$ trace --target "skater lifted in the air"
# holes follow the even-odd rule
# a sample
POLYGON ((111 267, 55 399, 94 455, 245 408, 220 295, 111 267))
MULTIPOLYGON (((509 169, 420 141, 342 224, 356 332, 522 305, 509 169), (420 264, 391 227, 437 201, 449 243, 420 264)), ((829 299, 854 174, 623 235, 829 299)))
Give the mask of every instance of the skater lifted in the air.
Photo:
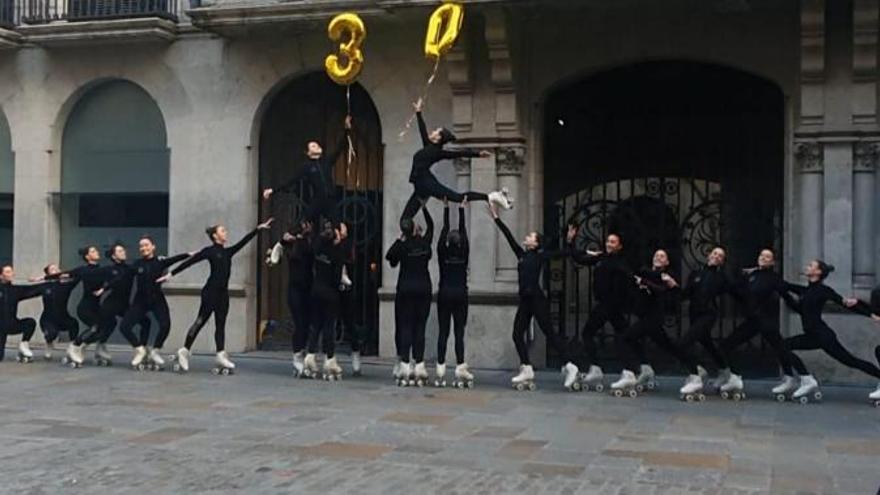
MULTIPOLYGON (((823 282, 834 271, 834 267, 820 260, 813 260, 806 266, 805 274, 809 284, 805 286, 789 283, 785 283, 786 290, 797 296, 798 301, 786 300, 801 316, 803 334, 787 338, 784 342, 789 358, 800 377, 800 387, 792 394, 793 399, 805 401, 811 398, 821 398, 818 382, 809 372, 801 359, 792 351, 821 349, 829 356, 847 367, 857 369, 880 380, 880 368, 873 364, 853 356, 839 341, 835 333, 821 317, 826 303, 830 301, 880 322, 880 315, 872 314, 868 308, 858 300, 853 298, 845 298, 823 282)), ((877 389, 869 395, 869 399, 876 401, 880 400, 880 383, 877 389)))
POLYGON ((227 248, 228 232, 224 225, 213 225, 205 230, 211 244, 186 260, 168 274, 158 279, 159 283, 166 281, 199 262, 207 260, 210 266, 210 274, 201 292, 201 303, 196 319, 188 330, 184 345, 176 353, 177 363, 181 371, 189 371, 190 350, 197 336, 213 313, 215 322, 216 363, 219 369, 234 370, 235 366, 230 360, 225 350, 225 326, 229 308, 229 294, 228 289, 233 257, 263 230, 269 229, 273 221, 271 217, 267 221, 258 225, 235 244, 227 248))
POLYGON ((529 232, 520 246, 508 228, 499 217, 496 205, 490 201, 488 209, 491 216, 517 258, 519 304, 514 319, 513 338, 515 347, 521 363, 519 373, 511 379, 512 386, 518 390, 534 390, 534 370, 530 362, 527 335, 532 319, 536 321, 538 327, 544 334, 550 346, 560 354, 565 362, 561 370, 564 376, 563 384, 566 389, 577 390, 582 386, 578 381, 578 368, 569 352, 568 348, 554 328, 550 316, 549 301, 541 286, 541 272, 546 261, 554 257, 572 256, 575 250, 574 243, 578 227, 569 224, 566 236, 566 249, 559 251, 544 250, 543 237, 539 232, 529 232))
POLYGON ((29 362, 34 358, 29 346, 29 342, 36 328, 36 321, 32 318, 18 318, 18 306, 21 301, 37 297, 46 288, 55 284, 49 282, 33 285, 22 285, 14 284, 15 273, 12 265, 7 264, 0 266, 0 361, 4 360, 7 336, 21 334, 21 339, 18 352, 18 361, 29 362))
POLYGON ((431 197, 456 203, 461 203, 466 198, 470 201, 486 201, 506 209, 512 208, 513 200, 509 197, 506 189, 492 192, 488 194, 471 191, 460 193, 449 188, 438 181, 431 171, 431 167, 438 162, 447 159, 463 158, 490 157, 491 153, 485 150, 481 151, 463 149, 459 150, 450 150, 444 149, 444 145, 456 141, 456 136, 448 129, 439 127, 429 132, 422 116, 423 101, 420 99, 413 104, 417 117, 418 125, 423 147, 413 157, 412 168, 409 180, 414 185, 414 191, 407 202, 400 219, 414 217, 418 210, 424 206, 431 197))

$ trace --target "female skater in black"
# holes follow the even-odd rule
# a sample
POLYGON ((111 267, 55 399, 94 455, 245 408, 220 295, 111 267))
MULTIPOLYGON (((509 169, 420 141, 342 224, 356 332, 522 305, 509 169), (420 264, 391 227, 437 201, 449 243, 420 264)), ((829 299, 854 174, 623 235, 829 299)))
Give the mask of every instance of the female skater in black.
POLYGON ((325 357, 323 372, 326 378, 335 380, 341 377, 342 370, 335 357, 336 325, 340 315, 340 282, 345 255, 345 241, 347 237, 347 226, 343 223, 335 226, 327 222, 325 228, 313 239, 314 278, 310 300, 313 312, 313 336, 310 340, 312 347, 304 363, 310 373, 316 372, 317 365, 314 356, 319 338, 325 357))
POLYGON ((445 384, 446 358, 450 325, 454 323, 455 349, 457 365, 454 374, 455 383, 470 385, 474 378, 465 362, 464 337, 468 314, 468 288, 467 283, 469 256, 469 246, 465 218, 465 209, 468 200, 465 196, 458 209, 458 229, 449 231, 449 210, 448 201, 444 199, 444 216, 443 225, 438 241, 437 248, 440 277, 437 305, 439 328, 437 348, 437 361, 435 385, 441 386, 445 384))
MULTIPOLYGON (((70 296, 76 285, 73 280, 66 278, 54 280, 54 283, 44 285, 42 292, 43 311, 40 318, 40 325, 46 341, 45 359, 51 359, 55 349, 54 343, 61 332, 67 332, 71 342, 79 335, 79 322, 69 314, 68 307, 70 296)), ((57 264, 52 263, 43 268, 43 279, 56 276, 62 272, 57 264)), ((37 281, 37 278, 30 281, 37 281)))
MULTIPOLYGON (((793 366, 801 378, 800 385, 792 396, 795 400, 818 392, 818 383, 809 372, 801 359, 792 351, 821 349, 828 355, 845 366, 860 370, 880 380, 880 368, 869 362, 857 358, 841 345, 835 333, 822 318, 822 313, 826 303, 830 301, 876 320, 880 320, 877 315, 873 315, 862 306, 857 299, 843 297, 833 289, 823 283, 835 267, 820 260, 814 260, 807 265, 805 274, 809 282, 807 286, 786 283, 786 290, 798 296, 798 301, 787 301, 801 316, 803 334, 787 338, 784 342, 793 366)), ((872 400, 880 400, 880 384, 868 397, 872 400)))
POLYGON ((304 368, 304 353, 310 333, 311 314, 310 299, 313 281, 312 223, 307 220, 301 220, 290 232, 286 232, 282 237, 281 243, 284 247, 288 265, 288 289, 287 300, 290 313, 294 323, 294 330, 292 336, 293 364, 296 376, 302 375, 304 368))
POLYGON ((224 225, 215 225, 206 229, 206 234, 213 244, 204 248, 172 270, 170 274, 159 279, 161 284, 199 262, 207 260, 210 266, 210 273, 206 282, 202 289, 200 307, 196 319, 187 332, 184 346, 177 351, 177 361, 181 370, 188 371, 190 352, 193 344, 200 331, 213 313, 215 321, 216 364, 222 368, 231 370, 236 367, 229 359, 225 349, 225 325, 229 307, 229 296, 228 287, 233 257, 262 230, 269 229, 274 219, 270 218, 245 235, 240 241, 230 247, 226 247, 228 240, 228 231, 224 225))
POLYGON ((521 364, 519 373, 511 379, 512 385, 521 391, 524 387, 533 388, 534 372, 529 357, 528 343, 525 338, 533 317, 550 345, 562 356, 566 363, 562 368, 565 389, 576 389, 580 386, 577 382, 578 369, 568 351, 567 347, 553 327, 549 312, 549 302, 541 286, 541 274, 544 263, 552 257, 569 256, 574 254, 573 243, 578 230, 574 225, 569 226, 566 238, 568 246, 567 250, 556 252, 543 250, 541 233, 531 231, 520 246, 508 228, 499 218, 496 205, 489 203, 489 211, 497 226, 504 236, 518 260, 519 303, 514 320, 513 339, 521 364))
POLYGON ((36 321, 32 318, 18 318, 17 314, 19 302, 39 296, 44 289, 55 284, 47 283, 32 285, 18 285, 13 283, 15 276, 13 265, 0 265, 0 361, 4 360, 7 336, 21 334, 22 336, 19 346, 18 357, 19 361, 28 362, 32 360, 33 355, 29 347, 29 341, 36 328, 36 321))

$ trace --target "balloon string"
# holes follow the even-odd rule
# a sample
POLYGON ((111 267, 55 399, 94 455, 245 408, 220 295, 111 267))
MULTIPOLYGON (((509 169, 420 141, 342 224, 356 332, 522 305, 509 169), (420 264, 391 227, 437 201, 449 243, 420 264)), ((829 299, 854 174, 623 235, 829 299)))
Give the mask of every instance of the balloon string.
MULTIPOLYGON (((419 99, 424 103, 427 98, 429 89, 436 77, 441 59, 439 56, 436 60, 431 74, 423 88, 422 92, 419 99)), ((398 134, 398 139, 402 141, 411 128, 413 123, 416 118, 416 112, 413 112, 405 124, 404 129, 398 134)))
MULTIPOLYGON (((346 183, 348 183, 350 173, 349 167, 353 161, 356 157, 356 154, 350 132, 346 132, 348 147, 346 169, 346 183)), ((351 116, 351 108, 350 89, 350 85, 346 85, 347 118, 351 116)))

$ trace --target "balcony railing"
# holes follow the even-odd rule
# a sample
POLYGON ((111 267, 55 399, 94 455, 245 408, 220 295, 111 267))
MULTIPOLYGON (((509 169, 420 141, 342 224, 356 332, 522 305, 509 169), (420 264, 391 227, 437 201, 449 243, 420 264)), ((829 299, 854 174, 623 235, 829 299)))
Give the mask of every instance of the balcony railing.
MULTIPOLYGON (((17 0, 9 13, 13 24, 17 24, 16 19, 25 24, 41 24, 56 21, 85 21, 123 19, 146 17, 159 17, 173 21, 177 21, 178 4, 179 0, 17 0)), ((11 7, 14 0, 0 0, 3 10, 1 16, 7 13, 7 2, 11 7)))

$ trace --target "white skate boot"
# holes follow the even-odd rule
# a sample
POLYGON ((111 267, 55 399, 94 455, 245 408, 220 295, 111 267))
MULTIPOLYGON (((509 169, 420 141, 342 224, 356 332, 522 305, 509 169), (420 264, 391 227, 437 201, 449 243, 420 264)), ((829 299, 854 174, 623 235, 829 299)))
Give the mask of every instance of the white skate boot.
POLYGON ((803 404, 807 404, 811 401, 821 401, 822 397, 822 393, 819 389, 819 384, 812 375, 801 376, 800 386, 792 395, 792 400, 796 400, 803 404))
POLYGON ((294 377, 300 377, 303 375, 304 369, 303 353, 301 351, 293 354, 293 371, 294 377))
POLYGON ((356 377, 362 376, 361 365, 361 353, 358 351, 353 351, 351 355, 352 375, 356 377))
POLYGON ((454 373, 454 378, 453 385, 457 388, 472 388, 474 381, 474 375, 469 371, 467 363, 463 363, 456 366, 454 373))
POLYGON ((56 349, 53 342, 47 342, 45 347, 44 354, 44 358, 47 362, 51 360, 56 349))
POLYGON ((29 342, 25 341, 20 341, 18 349, 17 361, 21 363, 29 363, 33 361, 33 353, 29 346, 29 342))
POLYGON ((625 369, 622 372, 620 379, 610 385, 614 397, 620 397, 627 396, 635 398, 638 393, 635 388, 638 383, 638 380, 634 372, 625 369))
POLYGON ((144 371, 146 368, 145 360, 148 354, 147 350, 145 346, 139 346, 134 349, 134 354, 131 363, 132 368, 138 371, 144 371))
POLYGON ((655 372, 651 366, 643 363, 640 367, 640 373, 637 378, 638 383, 636 387, 637 392, 641 393, 644 389, 655 390, 657 387, 656 377, 655 372))
POLYGON ((704 388, 703 379, 699 374, 693 375, 692 373, 687 379, 684 385, 680 390, 680 399, 689 402, 699 401, 703 402, 706 398, 703 392, 703 386, 704 388))
POLYGON ((342 379, 343 370, 339 365, 336 358, 334 357, 325 360, 323 366, 323 376, 326 381, 338 381, 342 379))
POLYGON ((307 353, 303 361, 304 367, 303 371, 300 375, 304 378, 317 378, 319 371, 316 355, 312 353, 307 353))
POLYGON ((410 364, 406 362, 400 361, 397 371, 396 380, 398 386, 405 387, 410 385, 411 377, 411 371, 410 364))
POLYGON ((602 369, 596 365, 591 365, 587 374, 581 378, 583 388, 588 391, 592 390, 596 392, 604 392, 604 374, 602 369))
POLYGON ((532 365, 521 365, 519 373, 511 379, 511 383, 514 389, 518 391, 522 391, 526 390, 533 391, 536 389, 536 385, 534 381, 534 371, 532 365))
POLYGON ((437 363, 435 371, 435 378, 433 383, 435 387, 446 387, 447 383, 445 378, 446 368, 445 363, 437 363))
POLYGON ((347 272, 347 267, 343 264, 340 280, 340 284, 343 289, 351 287, 353 283, 347 272))
POLYGON ((94 357, 95 363, 98 366, 112 366, 112 356, 107 349, 106 344, 98 343, 96 346, 94 357))
POLYGON ((401 361, 399 358, 396 358, 395 363, 392 370, 392 377, 397 379, 400 375, 400 371, 401 361))
POLYGON ((720 394, 721 398, 726 400, 731 399, 738 402, 745 399, 746 395, 744 392, 744 384, 741 376, 737 374, 731 373, 729 377, 725 383, 720 386, 720 394))
POLYGON ((703 366, 699 365, 697 367, 697 373, 700 377, 703 382, 704 383, 708 381, 709 379, 709 373, 703 366))
POLYGON ((796 387, 796 383, 795 378, 789 375, 785 375, 782 382, 773 388, 771 392, 775 398, 779 402, 785 402, 788 398, 791 393, 796 387))
MULTIPOLYGON (((723 368, 718 371, 718 374, 716 378, 709 381, 708 385, 711 390, 718 392, 720 392, 722 385, 726 384, 732 374, 729 368, 723 368)), ((704 384, 706 381, 704 377, 704 384)))
POLYGON ((226 376, 227 375, 234 374, 235 364, 228 358, 228 354, 225 350, 217 352, 215 359, 215 367, 211 370, 214 374, 226 376))
POLYGON ((176 355, 176 361, 172 367, 173 371, 178 372, 189 372, 189 365, 190 351, 186 347, 182 347, 177 350, 176 355))
POLYGON ((162 357, 159 349, 154 348, 149 351, 147 362, 147 369, 154 371, 161 371, 164 369, 165 361, 162 357))
POLYGON ((420 387, 422 387, 426 385, 428 381, 428 373, 424 362, 417 362, 413 370, 413 377, 414 383, 410 383, 420 387))
POLYGON ((513 208, 514 199, 509 196, 509 190, 505 187, 500 190, 491 192, 488 195, 488 199, 490 203, 492 203, 498 207, 509 210, 513 208))
POLYGON ((579 391, 582 389, 582 385, 579 380, 579 369, 575 364, 568 362, 562 367, 561 371, 564 376, 563 384, 565 389, 572 391, 579 391))
POLYGON ((84 361, 82 345, 78 346, 72 342, 67 346, 66 355, 62 359, 62 364, 70 366, 72 368, 77 368, 81 367, 84 361))
POLYGON ((879 383, 875 391, 870 394, 869 395, 869 399, 873 404, 876 407, 880 408, 880 385, 879 383))

